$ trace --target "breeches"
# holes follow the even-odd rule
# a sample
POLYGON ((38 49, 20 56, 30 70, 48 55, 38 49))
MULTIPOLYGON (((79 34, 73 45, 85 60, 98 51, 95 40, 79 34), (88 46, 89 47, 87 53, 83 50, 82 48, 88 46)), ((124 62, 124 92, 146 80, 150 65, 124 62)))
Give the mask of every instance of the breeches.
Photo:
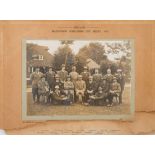
POLYGON ((76 93, 77 96, 81 95, 84 96, 84 90, 77 90, 76 93))

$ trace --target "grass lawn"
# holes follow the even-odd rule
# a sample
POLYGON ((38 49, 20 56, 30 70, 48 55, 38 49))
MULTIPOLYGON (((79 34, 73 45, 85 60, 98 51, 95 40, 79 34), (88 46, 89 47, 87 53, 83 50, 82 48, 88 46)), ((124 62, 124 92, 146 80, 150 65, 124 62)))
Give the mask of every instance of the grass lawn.
POLYGON ((78 103, 76 103, 72 105, 64 106, 66 105, 54 105, 38 104, 34 104, 32 99, 32 95, 31 92, 28 92, 27 95, 27 102, 28 100, 27 109, 27 114, 30 116, 45 115, 43 116, 61 115, 110 115, 125 114, 129 114, 130 112, 130 85, 126 86, 123 95, 123 103, 120 105, 114 105, 113 107, 99 106, 85 106, 78 103))

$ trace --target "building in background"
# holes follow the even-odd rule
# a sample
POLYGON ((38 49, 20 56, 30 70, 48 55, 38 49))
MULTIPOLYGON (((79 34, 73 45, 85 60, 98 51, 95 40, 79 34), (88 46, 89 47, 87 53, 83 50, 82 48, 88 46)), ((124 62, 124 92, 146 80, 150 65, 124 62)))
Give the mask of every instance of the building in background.
POLYGON ((89 70, 92 70, 98 68, 96 69, 100 69, 100 65, 98 64, 93 60, 89 58, 89 59, 86 60, 86 63, 89 70))
POLYGON ((47 46, 41 46, 36 44, 28 43, 27 44, 27 49, 26 47, 27 53, 27 79, 29 79, 30 75, 35 69, 37 67, 39 67, 41 72, 43 72, 43 74, 46 70, 47 72, 48 67, 50 67, 51 66, 53 61, 53 56, 47 51, 49 50, 47 46))

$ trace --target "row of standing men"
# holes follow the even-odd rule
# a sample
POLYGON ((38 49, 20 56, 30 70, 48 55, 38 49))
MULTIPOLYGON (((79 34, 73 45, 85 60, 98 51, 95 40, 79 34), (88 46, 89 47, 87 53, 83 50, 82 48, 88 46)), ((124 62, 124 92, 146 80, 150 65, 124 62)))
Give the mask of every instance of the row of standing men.
POLYGON ((89 105, 93 104, 94 105, 103 105, 112 106, 114 101, 115 102, 122 103, 122 95, 124 90, 125 82, 125 76, 122 71, 119 68, 115 74, 111 74, 111 70, 107 68, 107 74, 103 75, 99 73, 99 69, 95 69, 95 72, 92 76, 86 67, 84 67, 84 71, 80 74, 79 75, 76 71, 76 67, 74 66, 73 65, 72 70, 69 74, 65 69, 65 65, 62 65, 62 69, 56 73, 54 72, 52 68, 49 68, 48 72, 45 74, 41 73, 37 67, 35 70, 36 71, 32 73, 30 77, 32 84, 32 91, 33 99, 34 103, 44 102, 47 103, 71 105, 76 102, 81 102, 82 104, 89 105))

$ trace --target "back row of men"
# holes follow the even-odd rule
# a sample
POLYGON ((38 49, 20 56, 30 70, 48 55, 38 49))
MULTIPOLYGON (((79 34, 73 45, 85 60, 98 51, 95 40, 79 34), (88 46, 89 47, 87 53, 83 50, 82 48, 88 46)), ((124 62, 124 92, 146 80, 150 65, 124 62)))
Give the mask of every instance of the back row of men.
POLYGON ((112 106, 114 98, 115 98, 118 103, 122 103, 122 94, 124 89, 125 83, 125 77, 122 71, 123 70, 118 69, 116 73, 113 75, 111 74, 111 70, 107 68, 107 74, 103 76, 103 75, 99 73, 99 69, 95 69, 95 74, 91 75, 88 70, 87 67, 84 67, 84 71, 80 74, 79 75, 76 71, 76 67, 74 66, 73 65, 72 70, 69 74, 65 69, 65 65, 62 65, 62 69, 61 70, 56 72, 56 73, 51 69, 53 68, 49 68, 49 71, 45 74, 41 73, 38 68, 31 74, 30 78, 32 82, 32 92, 34 104, 36 102, 43 102, 68 104, 72 104, 76 101, 86 105, 95 104, 105 104, 108 106, 112 106))

